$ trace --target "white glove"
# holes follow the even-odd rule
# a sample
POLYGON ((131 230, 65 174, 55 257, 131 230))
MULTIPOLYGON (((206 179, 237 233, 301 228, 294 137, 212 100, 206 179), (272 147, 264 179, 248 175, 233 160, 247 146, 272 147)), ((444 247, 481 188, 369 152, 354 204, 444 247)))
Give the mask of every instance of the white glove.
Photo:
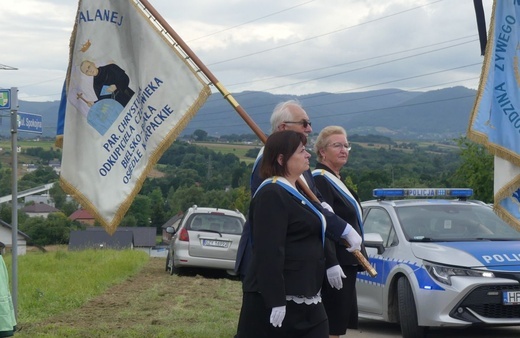
POLYGON ((331 213, 335 213, 334 212, 331 206, 326 202, 321 202, 321 206, 325 209, 331 212, 331 213))
POLYGON ((281 327, 286 313, 286 306, 278 306, 280 307, 276 307, 272 308, 272 311, 270 317, 270 323, 275 327, 281 327))
POLYGON ((347 228, 351 227, 350 228, 350 231, 346 234, 346 239, 350 246, 347 250, 347 251, 352 252, 356 250, 361 250, 362 239, 361 237, 353 227, 349 224, 347 224, 347 228))
POLYGON ((326 270, 328 280, 331 287, 340 290, 343 286, 342 278, 346 278, 346 276, 343 271, 339 264, 331 267, 326 270))

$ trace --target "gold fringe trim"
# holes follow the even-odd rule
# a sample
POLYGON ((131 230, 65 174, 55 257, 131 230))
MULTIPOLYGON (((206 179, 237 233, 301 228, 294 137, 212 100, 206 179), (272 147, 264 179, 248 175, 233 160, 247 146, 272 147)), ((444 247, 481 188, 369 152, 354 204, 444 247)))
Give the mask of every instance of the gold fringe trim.
MULTIPOLYGON (((142 11, 138 11, 144 16, 147 21, 171 48, 174 52, 186 65, 202 86, 197 99, 187 110, 176 125, 169 132, 150 157, 146 166, 131 192, 125 199, 116 212, 113 219, 109 222, 104 219, 97 209, 86 196, 81 193, 74 185, 60 177, 60 184, 65 192, 69 194, 88 211, 92 214, 99 223, 104 227, 108 234, 112 235, 116 231, 117 227, 121 222, 133 201, 141 189, 143 184, 149 173, 163 154, 172 144, 196 113, 200 109, 211 94, 211 90, 208 84, 204 82, 193 68, 179 52, 166 38, 160 31, 145 15, 142 11)), ((69 57, 69 62, 66 81, 66 92, 68 92, 69 80, 72 67, 72 60, 74 52, 77 28, 79 16, 82 0, 79 0, 77 15, 70 42, 69 57)), ((61 135, 61 146, 63 146, 64 139, 61 135)), ((132 4, 136 7, 136 3, 132 4)))
POLYGON ((55 142, 55 146, 61 149, 63 148, 63 135, 57 135, 56 138, 55 142))
POLYGON ((503 199, 511 197, 511 196, 515 191, 519 189, 520 183, 520 175, 517 175, 504 186, 497 191, 494 195, 494 197, 495 201, 499 201, 503 199))
POLYGON ((501 206, 499 204, 495 203, 493 207, 494 211, 499 217, 519 231, 520 231, 520 220, 514 217, 505 209, 501 206))
POLYGON ((142 174, 138 179, 134 187, 129 195, 125 199, 116 212, 111 222, 107 222, 102 216, 97 209, 86 196, 81 193, 74 185, 60 177, 60 184, 65 192, 69 194, 88 211, 92 214, 95 218, 105 229, 107 233, 111 235, 115 232, 135 198, 141 189, 143 184, 149 173, 163 154, 171 145, 205 102, 212 92, 207 84, 202 89, 197 99, 194 103, 181 118, 179 122, 173 127, 150 157, 148 162, 142 174))

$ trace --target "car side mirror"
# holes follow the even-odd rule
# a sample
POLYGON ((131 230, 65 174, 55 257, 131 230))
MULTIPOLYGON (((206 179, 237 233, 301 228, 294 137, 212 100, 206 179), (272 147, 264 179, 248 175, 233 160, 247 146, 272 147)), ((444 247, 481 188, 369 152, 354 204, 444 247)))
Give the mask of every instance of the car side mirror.
POLYGON ((172 227, 170 226, 166 228, 166 232, 173 235, 174 233, 175 235, 176 230, 172 227))
POLYGON ((377 249, 377 254, 381 254, 385 252, 385 248, 383 244, 383 240, 382 236, 378 233, 366 233, 364 236, 364 242, 363 242, 366 248, 373 248, 377 249))

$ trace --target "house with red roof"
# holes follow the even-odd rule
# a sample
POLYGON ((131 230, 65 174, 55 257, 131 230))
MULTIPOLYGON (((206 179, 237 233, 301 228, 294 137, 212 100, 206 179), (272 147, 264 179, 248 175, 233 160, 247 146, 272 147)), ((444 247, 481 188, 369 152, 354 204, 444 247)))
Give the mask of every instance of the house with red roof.
POLYGON ((94 226, 95 222, 95 218, 86 210, 82 209, 78 209, 68 217, 70 220, 75 221, 92 226, 94 226))

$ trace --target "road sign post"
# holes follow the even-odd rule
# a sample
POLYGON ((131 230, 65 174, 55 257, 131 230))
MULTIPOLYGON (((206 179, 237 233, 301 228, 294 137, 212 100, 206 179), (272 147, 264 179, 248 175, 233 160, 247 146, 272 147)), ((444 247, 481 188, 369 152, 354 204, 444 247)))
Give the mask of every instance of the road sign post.
POLYGON ((15 316, 17 317, 18 281, 18 215, 17 211, 18 207, 17 202, 17 172, 18 168, 17 157, 17 121, 18 99, 17 94, 18 90, 15 86, 9 89, 0 89, 0 110, 10 110, 11 118, 11 132, 12 154, 12 219, 11 223, 12 231, 12 244, 11 248, 12 252, 12 293, 12 298, 15 316))

